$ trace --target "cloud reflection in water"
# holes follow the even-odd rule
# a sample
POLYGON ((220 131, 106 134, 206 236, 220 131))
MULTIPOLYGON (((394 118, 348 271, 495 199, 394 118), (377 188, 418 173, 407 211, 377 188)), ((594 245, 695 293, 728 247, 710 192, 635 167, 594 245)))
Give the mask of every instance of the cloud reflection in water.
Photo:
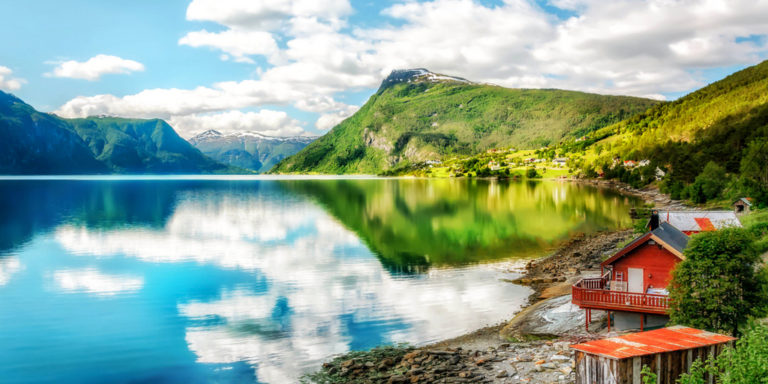
MULTIPOLYGON (((523 303, 529 292, 527 288, 500 283, 501 266, 485 265, 454 269, 431 269, 425 274, 407 277, 390 274, 350 231, 317 207, 304 201, 277 199, 262 195, 221 195, 198 198, 191 195, 180 201, 163 229, 144 228, 93 229, 82 226, 64 225, 56 229, 55 237, 64 248, 73 253, 103 257, 124 255, 153 263, 193 262, 265 277, 269 284, 264 291, 248 287, 221 288, 219 297, 206 301, 189 300, 177 303, 179 313, 190 320, 185 334, 188 345, 202 363, 232 363, 245 361, 252 365, 260 382, 295 382, 298 375, 315 367, 324 359, 352 348, 366 348, 380 343, 399 342, 423 343, 453 336, 500 320, 511 314, 523 303)), ((61 280, 72 286, 87 290, 98 290, 99 286, 89 285, 87 277, 98 277, 98 271, 72 276, 63 275, 61 280)))

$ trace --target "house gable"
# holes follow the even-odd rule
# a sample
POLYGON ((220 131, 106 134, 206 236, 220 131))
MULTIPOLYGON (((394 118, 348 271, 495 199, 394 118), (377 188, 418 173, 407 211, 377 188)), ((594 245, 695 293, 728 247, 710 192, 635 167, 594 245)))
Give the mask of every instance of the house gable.
POLYGON ((628 273, 629 268, 643 269, 643 293, 649 288, 666 288, 671 278, 671 272, 674 268, 682 259, 663 247, 656 241, 650 239, 627 253, 612 264, 612 280, 627 281, 628 273))

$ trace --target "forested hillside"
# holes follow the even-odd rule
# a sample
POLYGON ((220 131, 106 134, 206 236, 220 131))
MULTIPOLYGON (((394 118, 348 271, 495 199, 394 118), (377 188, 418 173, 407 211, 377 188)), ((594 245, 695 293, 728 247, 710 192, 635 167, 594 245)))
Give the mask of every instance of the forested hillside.
POLYGON ((583 143, 567 142, 554 151, 562 155, 570 154, 587 176, 595 176, 602 171, 609 178, 617 178, 638 186, 649 183, 664 174, 660 184, 662 191, 670 193, 674 198, 687 198, 700 203, 715 199, 750 196, 768 203, 768 112, 768 60, 733 74, 673 102, 660 104, 627 120, 593 133, 587 143, 595 143, 585 149, 583 143), (630 168, 616 165, 619 160, 646 160, 651 161, 647 166, 630 168))

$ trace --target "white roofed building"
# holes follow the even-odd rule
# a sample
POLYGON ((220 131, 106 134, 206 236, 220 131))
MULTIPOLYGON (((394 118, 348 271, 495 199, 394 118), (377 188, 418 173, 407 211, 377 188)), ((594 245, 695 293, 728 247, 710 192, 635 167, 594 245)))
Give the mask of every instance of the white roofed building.
POLYGON ((659 211, 660 222, 667 222, 684 233, 688 235, 705 231, 713 231, 728 227, 742 227, 741 223, 733 211, 659 211))

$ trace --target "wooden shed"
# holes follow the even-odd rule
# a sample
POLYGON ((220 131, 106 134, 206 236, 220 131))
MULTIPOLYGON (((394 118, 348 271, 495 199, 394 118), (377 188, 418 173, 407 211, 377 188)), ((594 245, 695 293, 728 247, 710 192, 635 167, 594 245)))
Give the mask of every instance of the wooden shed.
POLYGON ((733 204, 734 211, 737 215, 748 214, 753 206, 752 198, 744 197, 735 201, 733 204))
POLYGON ((682 326, 674 326, 666 328, 597 340, 571 346, 576 352, 576 384, 642 384, 640 371, 646 364, 656 375, 659 384, 675 383, 680 374, 688 372, 692 363, 698 359, 706 360, 710 355, 718 356, 726 345, 731 343, 736 338, 682 326))

